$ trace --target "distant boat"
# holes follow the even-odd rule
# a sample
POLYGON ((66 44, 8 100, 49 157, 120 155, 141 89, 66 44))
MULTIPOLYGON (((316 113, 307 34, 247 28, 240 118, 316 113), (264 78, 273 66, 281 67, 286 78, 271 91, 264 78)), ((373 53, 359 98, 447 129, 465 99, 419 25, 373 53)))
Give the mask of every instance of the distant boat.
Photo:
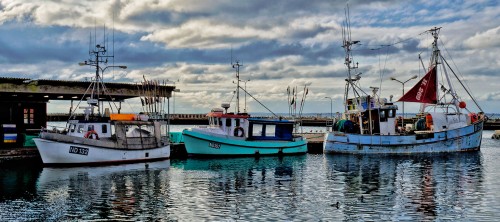
MULTIPOLYGON (((237 84, 237 113, 226 112, 230 105, 228 104, 221 104, 224 109, 218 108, 213 109, 207 115, 209 122, 209 126, 200 126, 183 130, 183 136, 186 150, 189 155, 239 156, 252 155, 291 154, 302 154, 307 152, 307 142, 305 138, 293 134, 296 121, 284 120, 280 118, 273 119, 255 118, 251 118, 249 114, 245 113, 239 113, 239 84, 237 84)), ((237 83, 239 83, 239 64, 236 62, 237 75, 237 83)))
POLYGON ((96 59, 84 64, 96 67, 96 76, 89 87, 91 91, 87 101, 88 107, 83 107, 85 115, 85 120, 69 119, 64 130, 50 129, 42 129, 39 138, 34 139, 36 145, 44 164, 62 164, 66 165, 81 164, 87 165, 110 164, 129 162, 136 162, 167 159, 170 157, 170 146, 166 131, 166 122, 153 119, 146 115, 124 114, 111 114, 107 117, 99 112, 94 114, 94 108, 100 109, 100 98, 105 94, 106 89, 99 73, 105 70, 98 64, 107 61, 101 61, 106 49, 97 45, 95 50, 90 52, 96 59))
POLYGON ((444 57, 442 56, 438 47, 438 35, 441 28, 434 28, 427 31, 434 37, 432 58, 426 75, 409 91, 398 100, 402 102, 416 102, 422 104, 418 119, 415 123, 401 127, 397 126, 396 110, 398 110, 398 106, 381 98, 376 94, 377 88, 373 89, 373 95, 365 95, 358 82, 361 76, 352 74, 359 67, 353 62, 351 47, 360 41, 351 41, 350 28, 345 28, 343 46, 346 52, 345 63, 348 69, 344 101, 345 105, 345 111, 341 120, 336 121, 331 132, 325 134, 323 153, 376 154, 399 154, 470 151, 480 150, 484 119, 482 109, 479 114, 469 112, 464 101, 459 97, 450 81, 451 74, 455 74, 444 57), (443 78, 437 78, 438 71, 442 71, 443 78), (444 78, 445 82, 438 82, 444 78), (443 68, 438 69, 438 65, 443 68))

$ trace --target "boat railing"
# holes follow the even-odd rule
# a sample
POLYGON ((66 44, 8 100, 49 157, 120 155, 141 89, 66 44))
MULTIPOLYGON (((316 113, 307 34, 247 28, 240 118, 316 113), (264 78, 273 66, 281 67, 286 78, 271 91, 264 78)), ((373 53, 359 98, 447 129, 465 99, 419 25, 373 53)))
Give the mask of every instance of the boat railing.
POLYGON ((66 127, 50 125, 45 126, 47 127, 42 127, 41 130, 41 132, 49 132, 53 133, 66 134, 68 132, 68 128, 66 127))

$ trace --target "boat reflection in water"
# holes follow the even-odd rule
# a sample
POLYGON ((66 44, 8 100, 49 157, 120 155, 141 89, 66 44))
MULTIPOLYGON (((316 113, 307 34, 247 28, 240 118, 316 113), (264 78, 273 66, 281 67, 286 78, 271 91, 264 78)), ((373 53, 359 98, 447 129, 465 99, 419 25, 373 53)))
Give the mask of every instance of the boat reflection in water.
POLYGON ((307 180, 304 173, 306 168, 307 156, 302 154, 297 156, 265 156, 258 158, 247 157, 231 158, 191 158, 180 161, 172 161, 170 173, 174 174, 175 180, 171 180, 171 198, 175 200, 176 212, 176 217, 188 221, 195 221, 201 218, 208 221, 217 220, 241 220, 246 221, 269 220, 284 220, 288 218, 294 218, 304 210, 299 200, 303 194, 303 182, 307 180))
MULTIPOLYGON (((272 188, 276 185, 282 184, 293 181, 300 182, 300 178, 303 171, 301 168, 305 165, 306 156, 267 156, 258 158, 245 157, 235 158, 192 158, 171 163, 173 168, 178 168, 182 169, 187 180, 183 182, 190 181, 197 183, 200 182, 192 179, 194 177, 200 176, 207 179, 207 182, 212 184, 208 189, 219 189, 228 192, 236 192, 240 189, 253 188, 264 185, 268 185, 272 188)), ((195 185, 200 187, 200 184, 195 185)))
POLYGON ((143 208, 137 204, 142 204, 155 200, 158 191, 152 190, 152 188, 162 188, 166 183, 160 175, 165 172, 170 166, 170 160, 152 162, 116 165, 112 166, 91 167, 52 168, 48 167, 43 168, 36 184, 38 196, 48 205, 44 207, 44 214, 36 216, 47 220, 58 220, 62 218, 73 220, 83 220, 101 218, 106 218, 116 220, 129 218, 131 214, 137 214, 134 212, 143 208), (141 200, 136 202, 136 198, 141 200))
MULTIPOLYGON (((31 174, 36 177, 16 177, 18 181, 10 184, 17 184, 27 195, 18 190, 5 191, 0 202, 0 218, 4 221, 78 221, 82 220, 143 221, 220 221, 224 220, 263 221, 428 221, 441 220, 490 221, 499 217, 499 198, 495 192, 499 187, 494 160, 499 152, 492 148, 477 152, 417 155, 324 155, 272 156, 205 159, 191 158, 183 160, 176 159, 157 162, 98 167, 56 168, 39 168, 31 174)), ((0 184, 5 184, 13 178, 5 175, 24 175, 6 170, 0 184)))
POLYGON ((421 221, 459 218, 467 220, 467 216, 476 207, 484 202, 483 177, 482 158, 480 152, 473 152, 469 153, 428 154, 416 155, 324 155, 328 166, 327 178, 333 183, 342 183, 342 189, 336 189, 339 193, 333 196, 343 196, 343 202, 334 205, 342 210, 345 220, 361 220, 368 218, 372 220, 402 220, 421 221))

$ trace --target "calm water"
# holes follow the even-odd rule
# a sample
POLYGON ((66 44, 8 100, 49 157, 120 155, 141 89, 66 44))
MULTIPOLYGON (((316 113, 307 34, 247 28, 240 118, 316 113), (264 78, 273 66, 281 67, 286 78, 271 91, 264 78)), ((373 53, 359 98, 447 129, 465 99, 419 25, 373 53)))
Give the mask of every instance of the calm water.
POLYGON ((377 220, 408 221, 448 220, 455 221, 491 221, 500 219, 500 140, 490 140, 492 131, 486 131, 483 136, 483 145, 481 151, 472 153, 433 155, 391 156, 308 155, 278 157, 174 160, 149 163, 121 165, 104 167, 53 168, 35 166, 0 167, 0 220, 42 220, 46 221, 106 219, 140 221, 177 220, 181 221, 222 220, 262 221, 266 220, 351 221, 377 220))

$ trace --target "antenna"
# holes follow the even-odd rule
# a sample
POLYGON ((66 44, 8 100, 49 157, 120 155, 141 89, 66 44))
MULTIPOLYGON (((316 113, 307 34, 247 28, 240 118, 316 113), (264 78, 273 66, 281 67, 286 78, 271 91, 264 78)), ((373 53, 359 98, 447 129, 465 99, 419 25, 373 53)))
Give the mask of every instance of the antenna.
MULTIPOLYGON (((114 33, 115 29, 114 27, 115 11, 116 10, 113 10, 112 25, 112 57, 113 55, 112 60, 113 67, 115 65, 114 62, 114 40, 115 42, 114 33)), ((114 75, 115 73, 113 68, 112 79, 114 79, 114 75)))
POLYGON ((104 23, 103 28, 103 34, 104 32, 103 37, 103 44, 105 48, 107 48, 106 33, 106 27, 104 23))

